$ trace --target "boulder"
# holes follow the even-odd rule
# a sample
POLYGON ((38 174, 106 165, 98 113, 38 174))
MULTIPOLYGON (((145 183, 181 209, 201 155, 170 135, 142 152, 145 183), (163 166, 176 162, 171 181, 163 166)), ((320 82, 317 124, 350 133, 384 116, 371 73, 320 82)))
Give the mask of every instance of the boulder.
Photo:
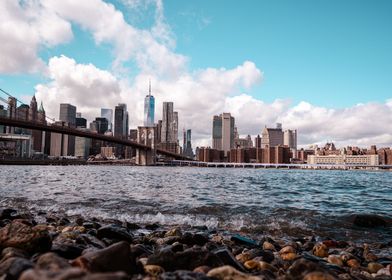
POLYGON ((97 237, 100 239, 106 238, 109 239, 113 239, 119 241, 126 241, 130 243, 132 243, 133 239, 133 237, 131 233, 125 228, 118 225, 108 225, 106 226, 100 227, 97 231, 97 237))
POLYGON ((386 227, 387 225, 387 221, 382 217, 377 215, 371 214, 359 214, 361 215, 357 215, 354 217, 353 224, 356 226, 369 228, 382 227, 386 227))
POLYGON ((48 231, 47 232, 46 226, 41 225, 33 226, 28 222, 24 220, 17 219, 12 221, 11 223, 0 229, 0 248, 12 247, 21 249, 31 253, 34 252, 45 252, 51 249, 52 241, 48 231))
POLYGON ((31 261, 23 258, 15 257, 11 257, 0 263, 0 276, 5 275, 4 279, 9 280, 17 280, 22 273, 26 270, 32 268, 34 265, 31 261))
POLYGON ((125 241, 121 241, 110 246, 104 249, 97 250, 93 251, 89 251, 84 254, 73 261, 72 265, 82 268, 84 270, 91 272, 108 272, 123 271, 129 274, 133 274, 138 272, 138 268, 136 264, 136 259, 131 253, 129 244, 125 241))

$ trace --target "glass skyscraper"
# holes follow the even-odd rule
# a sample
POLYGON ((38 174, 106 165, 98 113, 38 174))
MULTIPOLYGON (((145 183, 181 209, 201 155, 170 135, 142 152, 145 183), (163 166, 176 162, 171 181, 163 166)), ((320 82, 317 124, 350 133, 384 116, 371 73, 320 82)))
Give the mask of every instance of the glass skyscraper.
POLYGON ((149 88, 149 94, 145 97, 144 110, 144 126, 146 127, 150 127, 154 126, 154 120, 155 104, 155 100, 154 96, 151 95, 151 83, 150 81, 149 88))

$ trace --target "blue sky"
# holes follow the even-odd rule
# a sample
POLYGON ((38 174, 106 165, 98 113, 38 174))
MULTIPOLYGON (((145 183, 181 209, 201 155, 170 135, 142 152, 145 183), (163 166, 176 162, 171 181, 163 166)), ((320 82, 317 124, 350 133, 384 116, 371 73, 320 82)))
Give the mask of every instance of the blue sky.
MULTIPOLYGON (((373 1, 323 1, 319 0, 285 1, 246 1, 242 2, 222 0, 209 1, 205 0, 192 1, 164 0, 165 17, 176 39, 176 52, 188 56, 190 70, 211 67, 232 68, 246 60, 252 61, 264 72, 263 81, 246 92, 269 102, 277 98, 288 98, 296 102, 305 100, 314 104, 335 108, 371 101, 384 101, 392 96, 392 16, 392 1, 385 0, 373 1)), ((74 58, 80 63, 92 63, 102 69, 110 69, 113 58, 110 45, 95 44, 92 34, 73 24, 74 39, 69 43, 52 48, 41 48, 40 55, 46 62, 52 56, 63 54, 74 58)), ((1 87, 18 94, 33 94, 36 83, 46 80, 42 75, 2 75, 0 79, 1 87)), ((119 1, 111 1, 117 8, 122 10, 127 21, 141 28, 149 28, 153 23, 154 13, 149 8, 135 14, 119 1)), ((135 74, 135 69, 128 74, 135 74)))
POLYGON ((8 44, 0 45, 0 87, 26 100, 34 93, 50 107, 50 113, 56 117, 58 102, 72 102, 90 119, 97 115, 100 107, 111 107, 120 102, 126 102, 131 109, 131 123, 134 127, 141 122, 144 97, 148 79, 152 80, 159 118, 161 101, 173 100, 179 111, 183 125, 195 129, 194 139, 210 139, 210 118, 215 114, 229 110, 235 117, 241 134, 257 135, 263 126, 281 122, 293 129, 299 129, 300 142, 307 144, 328 140, 365 145, 371 143, 392 144, 392 130, 381 126, 366 128, 376 122, 378 113, 389 116, 392 112, 392 0, 336 0, 249 0, 245 1, 223 0, 86 0, 81 2, 48 0, 22 1, 5 0, 0 2, 0 10, 5 11, 0 23, 9 27, 0 29, 0 39, 8 44), (20 9, 20 17, 15 17, 15 9, 20 9))

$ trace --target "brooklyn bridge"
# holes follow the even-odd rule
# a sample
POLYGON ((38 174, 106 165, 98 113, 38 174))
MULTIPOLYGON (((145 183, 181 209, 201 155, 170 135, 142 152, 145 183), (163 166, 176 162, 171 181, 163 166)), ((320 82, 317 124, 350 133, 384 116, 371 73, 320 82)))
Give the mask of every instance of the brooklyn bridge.
MULTIPOLYGON (((21 128, 31 130, 42 131, 64 135, 82 137, 99 140, 109 143, 121 145, 127 147, 133 147, 136 151, 136 164, 143 165, 154 165, 156 162, 156 155, 162 155, 167 157, 167 158, 179 160, 193 160, 183 155, 157 147, 153 131, 151 128, 139 128, 138 135, 138 141, 132 141, 128 139, 106 135, 78 129, 74 127, 60 125, 54 121, 54 119, 47 117, 45 118, 51 120, 48 122, 41 122, 22 119, 15 114, 9 114, 6 116, 0 116, 0 125, 21 128)), ((0 101, 7 104, 7 103, 10 98, 22 104, 23 103, 0 88, 0 90, 3 96, 0 95, 0 101), (5 94, 7 98, 3 98, 5 94)))

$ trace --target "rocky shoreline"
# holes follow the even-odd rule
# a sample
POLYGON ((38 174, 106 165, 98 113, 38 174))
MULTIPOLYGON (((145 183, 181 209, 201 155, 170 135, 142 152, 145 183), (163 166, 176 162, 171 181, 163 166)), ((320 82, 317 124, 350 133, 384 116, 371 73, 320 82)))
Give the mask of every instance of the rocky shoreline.
POLYGON ((82 217, 64 217, 42 212, 35 215, 23 213, 13 209, 2 209, 0 213, 0 280, 20 279, 25 280, 48 279, 63 280, 74 279, 83 280, 158 279, 174 280, 179 279, 253 280, 264 279, 304 279, 308 280, 329 279, 392 279, 392 255, 387 252, 392 252, 392 240, 387 240, 377 244, 356 244, 348 240, 335 240, 313 236, 301 236, 282 239, 264 235, 249 236, 240 232, 231 232, 203 227, 182 226, 168 227, 152 224, 144 225, 115 220, 86 219, 82 217))

